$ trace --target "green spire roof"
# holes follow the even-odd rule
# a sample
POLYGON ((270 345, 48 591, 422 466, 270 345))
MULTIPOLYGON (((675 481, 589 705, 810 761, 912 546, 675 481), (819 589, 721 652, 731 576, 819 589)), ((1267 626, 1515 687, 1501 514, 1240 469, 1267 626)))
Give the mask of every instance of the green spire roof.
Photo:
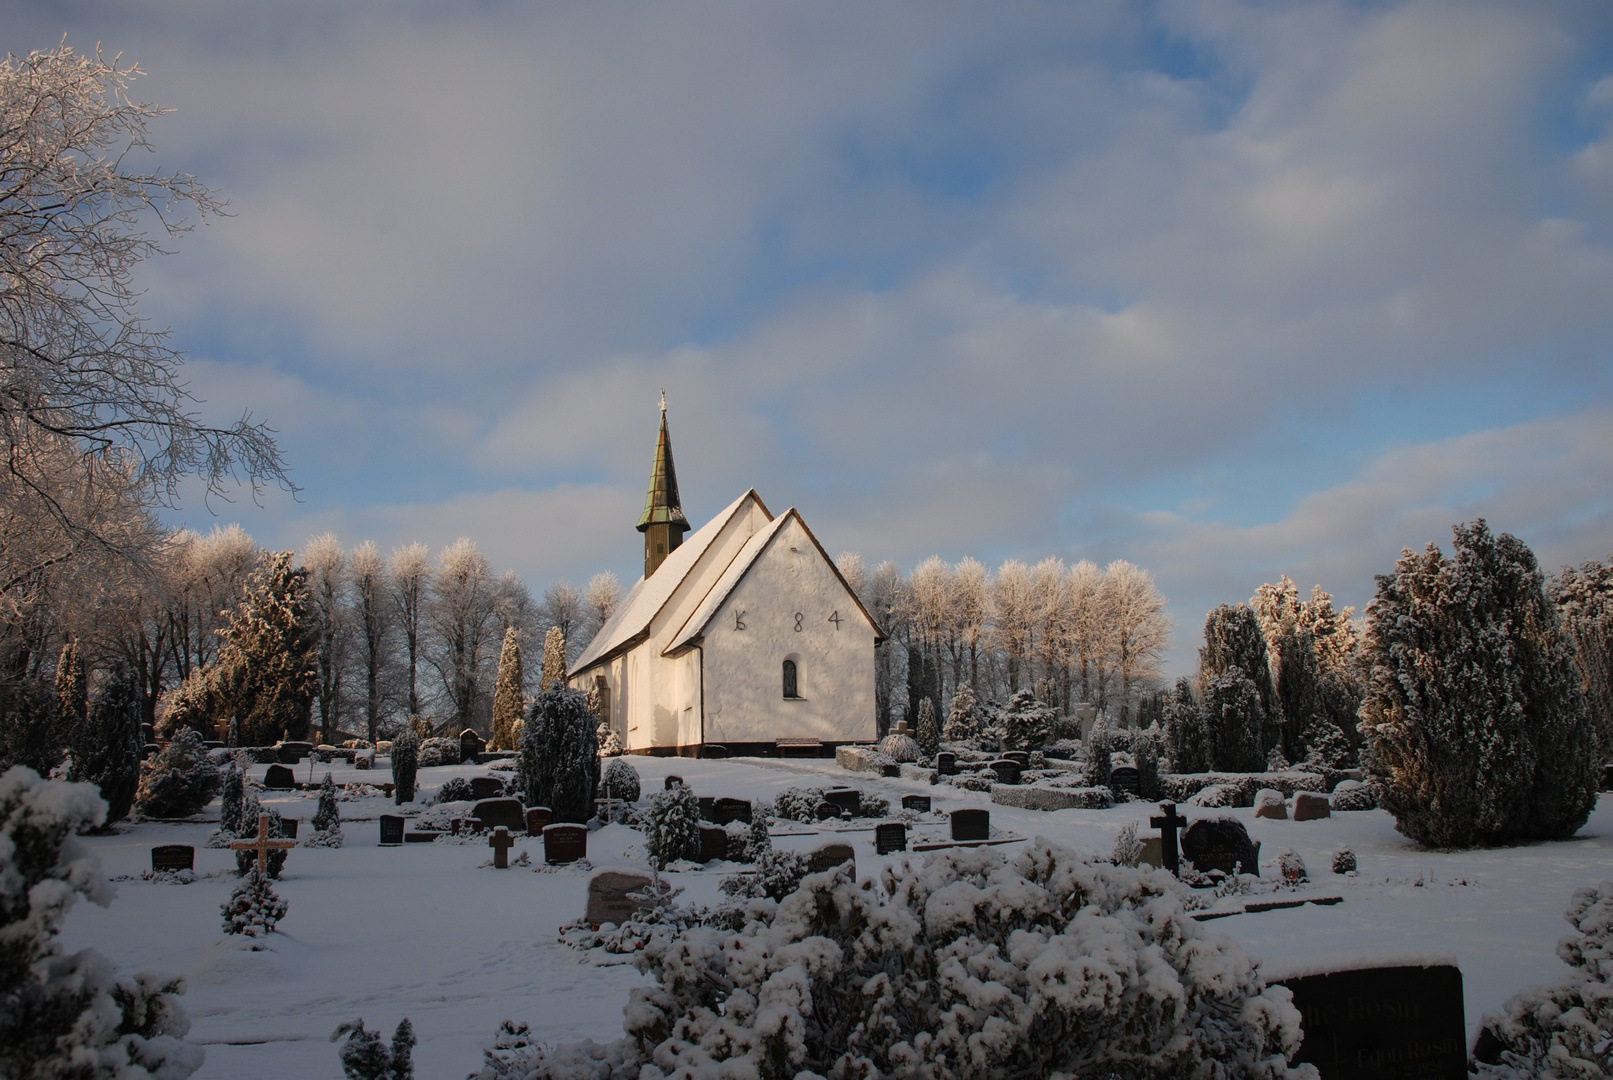
POLYGON ((681 506, 666 417, 666 405, 663 393, 661 404, 661 419, 657 447, 644 511, 636 526, 637 530, 643 532, 653 524, 668 523, 687 529, 688 523, 681 506))

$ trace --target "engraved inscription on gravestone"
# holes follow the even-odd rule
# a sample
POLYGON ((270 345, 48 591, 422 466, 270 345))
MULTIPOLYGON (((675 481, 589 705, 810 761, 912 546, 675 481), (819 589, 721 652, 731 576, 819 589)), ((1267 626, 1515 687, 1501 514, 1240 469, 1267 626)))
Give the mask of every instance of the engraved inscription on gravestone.
POLYGON ((477 802, 472 810, 472 816, 480 822, 482 826, 490 829, 502 826, 513 832, 523 831, 526 826, 526 818, 524 809, 519 799, 511 798, 493 798, 477 802))
POLYGON ((588 831, 586 826, 572 823, 560 823, 546 826, 543 835, 546 862, 552 864, 562 864, 575 862, 586 857, 588 831))
POLYGON ((809 873, 816 873, 831 869, 844 863, 855 864, 855 851, 850 845, 842 843, 831 843, 818 848, 810 852, 807 857, 809 873))
POLYGON ((194 870, 194 847, 186 845, 161 845, 151 849, 152 871, 194 870))
POLYGON ((876 850, 879 855, 885 855, 895 851, 907 851, 907 829, 904 823, 895 822, 878 824, 875 829, 875 840, 876 850))
POLYGON ((930 796, 916 795, 907 795, 902 797, 902 805, 904 809, 925 813, 930 812, 932 807, 932 801, 930 796))
POLYGON ((589 881, 585 919, 591 925, 596 927, 608 922, 620 925, 651 906, 648 896, 634 896, 651 888, 654 882, 651 876, 638 873, 606 870, 596 873, 589 881))
POLYGON ((525 813, 526 829, 529 835, 540 835, 545 827, 553 822, 552 810, 548 807, 538 806, 527 808, 525 813))
POLYGON ((1007 785, 1017 785, 1020 781, 1021 768, 1018 762, 1011 759, 1004 758, 990 762, 989 767, 997 774, 997 782, 1007 785))
POLYGON ((858 790, 847 788, 838 788, 825 791, 823 795, 824 801, 835 804, 855 817, 860 813, 861 805, 861 795, 858 790))
POLYGON ((1129 766, 1121 766, 1112 769, 1110 779, 1110 786, 1114 791, 1137 795, 1140 788, 1140 775, 1137 768, 1129 766))
POLYGON ((1338 971, 1278 980, 1289 988, 1302 1015, 1303 1040, 1294 1061, 1314 1064, 1324 1080, 1460 1080, 1468 1075, 1462 976, 1452 965, 1404 966, 1338 971))
POLYGON ((503 780, 492 777, 479 776, 471 778, 470 783, 473 800, 481 800, 502 797, 505 793, 503 780))
POLYGON ((403 841, 405 818, 389 815, 381 815, 380 820, 380 846, 402 845, 403 841))
POLYGON ((939 775, 955 775, 957 771, 956 756, 953 752, 941 752, 936 755, 936 770, 939 775))
POLYGON ((724 797, 715 800, 713 820, 720 825, 740 821, 747 823, 752 822, 752 805, 750 801, 741 799, 724 797))

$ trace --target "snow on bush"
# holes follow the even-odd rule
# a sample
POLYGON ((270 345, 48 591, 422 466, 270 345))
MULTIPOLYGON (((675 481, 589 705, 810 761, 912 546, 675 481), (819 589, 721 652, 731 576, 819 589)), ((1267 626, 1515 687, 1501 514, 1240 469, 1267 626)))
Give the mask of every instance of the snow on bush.
POLYGON ((460 745, 459 740, 441 737, 432 737, 424 740, 420 745, 417 762, 419 768, 458 764, 460 759, 460 745))
POLYGON ((352 1022, 342 1024, 331 1034, 330 1041, 335 1042, 347 1035, 347 1041, 339 1048, 339 1055, 347 1080, 413 1080, 412 1050, 418 1044, 410 1021, 404 1017, 395 1030, 390 1047, 383 1043, 379 1031, 372 1032, 365 1029, 361 1018, 352 1022))
POLYGON ((469 801, 473 799, 473 790, 469 779, 462 777, 453 777, 443 783, 433 799, 434 803, 438 805, 454 802, 469 801))
POLYGON ((104 824, 106 807, 93 784, 46 781, 26 767, 13 767, 0 776, 0 1077, 115 1077, 126 1080, 149 1076, 183 1080, 201 1067, 203 1051, 182 1041, 190 1023, 175 998, 183 992, 183 979, 165 980, 144 972, 120 978, 109 960, 91 950, 63 956, 57 935, 68 911, 80 895, 103 907, 110 903, 114 891, 75 834, 104 824))
POLYGON ((949 742, 958 742, 974 738, 979 734, 979 711, 978 700, 972 688, 964 684, 954 692, 948 716, 942 730, 943 738, 949 742))
POLYGON ((1345 847, 1333 853, 1331 865, 1333 873, 1342 875, 1352 873, 1357 870, 1357 858, 1352 849, 1345 847))
POLYGON ((260 872, 254 864, 238 884, 221 909, 225 934, 237 934, 258 938, 274 932, 278 921, 284 918, 288 909, 288 903, 274 892, 268 875, 260 872))
POLYGON ((390 755, 395 801, 398 805, 414 801, 419 752, 419 741, 411 730, 404 730, 392 743, 390 755))
POLYGON ((182 729, 154 760, 143 768, 136 796, 136 804, 141 814, 151 818, 181 818, 196 813, 209 803, 219 788, 219 769, 210 761, 201 736, 192 729, 182 729))
POLYGON ((1478 1076, 1502 1080, 1527 1080, 1538 1077, 1561 1078, 1603 1077, 1613 1074, 1613 882, 1603 881, 1598 887, 1576 889, 1564 917, 1577 931, 1559 940, 1556 953, 1572 970, 1560 983, 1525 988, 1506 1002, 1502 1014, 1486 1013, 1475 1052, 1478 1076))
POLYGON ((1307 868, 1302 857, 1291 848, 1282 852, 1278 857, 1278 870, 1281 881, 1287 884, 1295 885, 1308 880, 1307 868))
POLYGON ((856 883, 849 865, 809 876, 770 916, 751 917, 736 934, 694 927, 672 938, 651 938, 639 960, 658 985, 632 990, 621 1039, 609 1044, 571 1043, 527 1055, 521 1072, 483 1071, 482 1077, 623 1080, 830 1077, 960 1078, 1074 1076, 1315 1078, 1315 1067, 1287 1064, 1300 1042, 1300 1016, 1286 988, 1265 985, 1253 960, 1236 944, 1187 917, 1181 886, 1166 873, 1087 862, 1072 852, 1039 839, 1012 858, 992 849, 964 849, 893 859, 877 882, 856 883))
POLYGON ((685 784, 675 784, 672 788, 652 795, 642 825, 646 852, 654 866, 660 871, 676 860, 696 857, 699 852, 699 806, 697 798, 685 784))
POLYGON ((1125 824, 1117 834, 1113 845, 1110 861, 1116 866, 1135 866, 1142 853, 1142 843, 1137 837, 1138 823, 1134 821, 1125 824))
POLYGON ((327 773, 321 786, 319 801, 312 821, 313 833, 303 840, 301 846, 338 848, 342 846, 344 840, 337 800, 337 794, 331 773, 327 773))
POLYGON ((1035 698, 1030 690, 1021 689, 1015 693, 1001 714, 1003 750, 1039 750, 1045 745, 1052 732, 1052 727, 1057 715, 1055 710, 1035 698))
POLYGON ((1332 809, 1338 811, 1363 811, 1375 809, 1375 803, 1370 788, 1360 781, 1344 780, 1337 785, 1332 793, 1331 804, 1332 809))
POLYGON ((1188 800, 1188 805, 1206 808, 1227 808, 1236 806, 1238 799, 1238 790, 1234 785, 1213 784, 1203 788, 1188 800))
POLYGON ((600 757, 615 757, 621 755, 624 749, 618 734, 608 723, 601 721, 596 728, 596 740, 598 744, 600 757))
POLYGON ((640 776, 632 764, 619 757, 612 760, 604 769, 601 781, 601 796, 619 799, 629 802, 636 802, 641 796, 641 787, 640 776))
POLYGON ((921 760, 923 753, 919 743, 909 735, 893 731, 878 742, 877 747, 878 751, 898 763, 914 763, 921 760))
MULTIPOLYGON (((589 710, 586 696, 579 691, 558 688, 542 691, 537 697, 523 730, 517 787, 527 806, 550 806, 556 822, 587 822, 595 813, 594 801, 601 777, 596 718, 589 710)), ((546 640, 546 669, 549 664, 546 640)))

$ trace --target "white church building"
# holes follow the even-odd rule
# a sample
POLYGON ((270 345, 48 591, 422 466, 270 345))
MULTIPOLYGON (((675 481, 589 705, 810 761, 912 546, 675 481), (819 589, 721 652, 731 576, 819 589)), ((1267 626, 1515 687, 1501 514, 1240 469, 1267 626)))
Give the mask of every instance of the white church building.
POLYGON ((790 750, 829 752, 837 744, 875 740, 875 647, 885 637, 796 510, 774 517, 753 488, 692 534, 681 508, 663 401, 659 436, 646 506, 636 528, 644 535, 645 572, 568 672, 569 685, 579 690, 598 689, 604 714, 629 753, 692 756, 716 752, 765 756, 790 750))

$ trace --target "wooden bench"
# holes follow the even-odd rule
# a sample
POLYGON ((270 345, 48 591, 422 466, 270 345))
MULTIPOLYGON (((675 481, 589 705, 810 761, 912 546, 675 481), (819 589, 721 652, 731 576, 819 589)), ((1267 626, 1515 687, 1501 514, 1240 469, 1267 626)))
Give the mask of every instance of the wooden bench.
POLYGON ((789 738, 777 738, 775 742, 777 754, 781 758, 788 756, 790 751, 805 751, 804 756, 809 756, 815 758, 821 756, 822 741, 818 738, 796 737, 789 738))

